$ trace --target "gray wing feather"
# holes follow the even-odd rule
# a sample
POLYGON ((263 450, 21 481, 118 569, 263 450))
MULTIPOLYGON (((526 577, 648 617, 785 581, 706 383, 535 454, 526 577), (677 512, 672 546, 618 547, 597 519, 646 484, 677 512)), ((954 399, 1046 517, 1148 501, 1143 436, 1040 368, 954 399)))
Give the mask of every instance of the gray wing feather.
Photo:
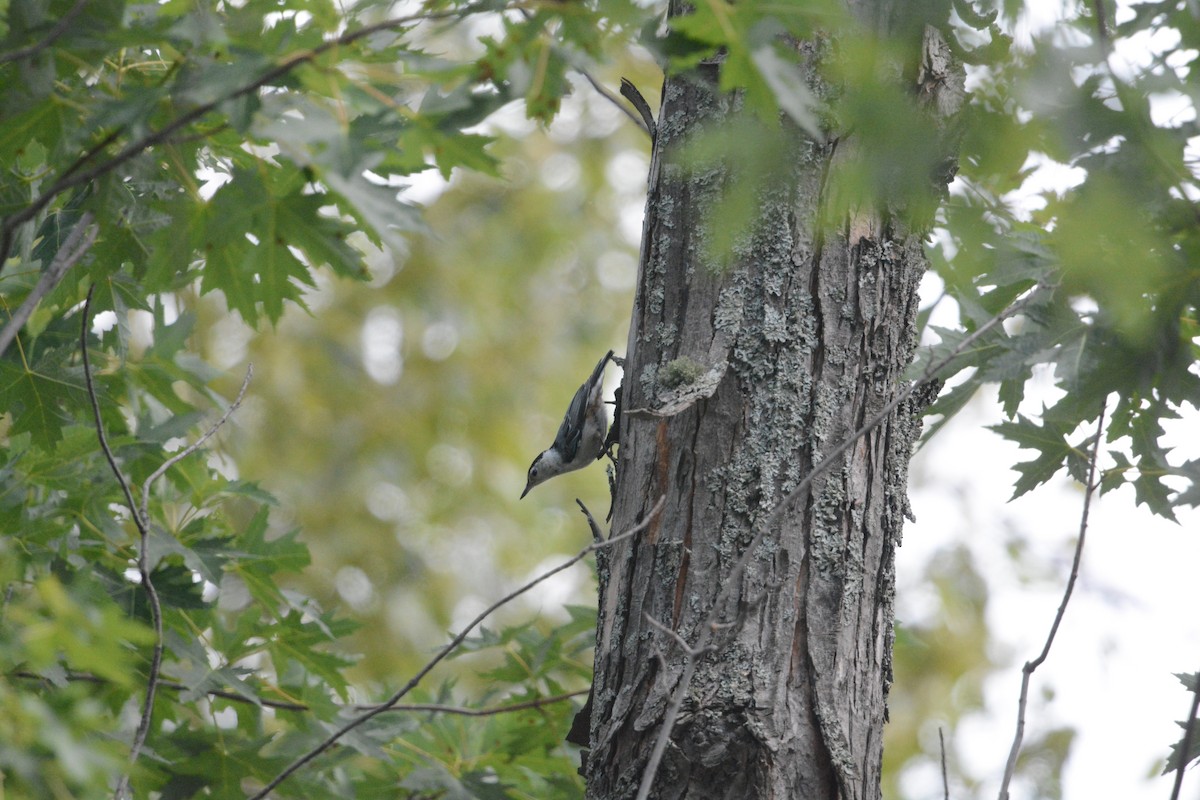
POLYGON ((588 411, 590 390, 598 385, 607 362, 613 357, 613 351, 609 350, 605 356, 599 361, 589 379, 582 384, 576 392, 572 400, 552 446, 556 450, 561 453, 565 462, 573 461, 578 451, 588 411))

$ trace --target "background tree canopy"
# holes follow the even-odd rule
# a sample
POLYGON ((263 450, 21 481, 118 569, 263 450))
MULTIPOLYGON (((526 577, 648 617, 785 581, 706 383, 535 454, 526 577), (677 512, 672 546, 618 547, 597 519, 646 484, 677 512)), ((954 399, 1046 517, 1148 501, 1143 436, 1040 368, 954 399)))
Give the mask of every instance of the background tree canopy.
MULTIPOLYGON (((757 176, 775 169, 772 131, 784 124, 824 137, 860 132, 862 155, 834 179, 847 208, 908 200, 934 259, 919 372, 985 329, 949 367, 926 429, 931 438, 989 384, 1005 418, 993 430, 1021 447, 1016 496, 1064 475, 1084 482, 1101 408, 1100 491, 1129 486, 1146 512, 1170 519, 1200 501, 1200 454, 1172 452, 1163 427, 1195 407, 1200 218, 1192 142, 1200 23, 1185 2, 1071 5, 1060 23, 1032 30, 1020 4, 921 3, 896 11, 906 22, 895 42, 870 37, 838 3, 704 3, 667 25, 663 8, 616 0, 516 3, 169 2, 143 6, 113 0, 0 1, 0 521, 0 776, 11 797, 110 795, 126 775, 135 795, 243 797, 266 784, 365 704, 387 697, 484 606, 590 540, 571 499, 579 495, 598 517, 609 501, 599 468, 551 482, 517 505, 528 460, 550 441, 567 398, 603 350, 622 347, 636 270, 649 142, 620 98, 596 91, 628 77, 654 102, 660 75, 723 53, 722 88, 741 93, 750 125, 742 139, 696 141, 696 164, 718 151, 744 159, 746 180, 732 189, 710 238, 715 256, 738 244, 757 176), (968 69, 968 110, 943 130, 921 128, 891 82, 929 25, 941 31, 968 69), (248 361, 256 367, 244 401, 212 439, 155 477, 156 470, 211 428, 238 393, 248 361), (835 42, 821 60, 797 64, 792 41, 835 42), (129 496, 100 447, 91 395, 129 496), (958 170, 948 198, 939 203, 930 176, 958 170), (810 68, 833 90, 821 97, 807 89, 810 68), (87 340, 94 393, 87 391, 80 332, 87 340), (1044 181, 1046 166, 1070 166, 1062 184, 1044 181)), ((361 796, 580 797, 576 751, 562 741, 574 708, 560 700, 483 718, 430 713, 381 713, 275 790, 277 797, 361 796)), ((489 707, 560 695, 587 687, 593 592, 579 566, 509 606, 406 700, 489 707)), ((982 705, 982 683, 999 658, 987 648, 987 570, 955 548, 927 566, 944 611, 899 631, 886 795, 907 796, 899 777, 933 753, 919 729, 932 716, 953 724, 982 705)), ((1029 743, 1021 771, 1051 797, 1072 736, 1063 728, 1029 743)), ((964 766, 951 765, 964 794, 994 791, 964 766)))

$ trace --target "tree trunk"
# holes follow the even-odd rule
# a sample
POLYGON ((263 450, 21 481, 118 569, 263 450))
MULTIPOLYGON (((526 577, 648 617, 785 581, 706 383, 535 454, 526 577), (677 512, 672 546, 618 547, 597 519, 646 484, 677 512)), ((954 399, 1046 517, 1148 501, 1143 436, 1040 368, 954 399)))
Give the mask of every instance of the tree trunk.
POLYGON ((661 798, 878 798, 893 632, 894 555, 907 509, 906 470, 920 422, 904 404, 819 476, 764 536, 720 609, 718 627, 702 629, 731 571, 770 512, 820 460, 895 396, 914 349, 918 283, 927 265, 919 238, 882 214, 844 215, 832 224, 827 175, 850 150, 845 142, 818 143, 794 130, 773 178, 756 187, 753 231, 737 241, 730 265, 713 267, 705 245, 720 192, 735 178, 733 159, 715 171, 683 166, 679 144, 698 129, 720 130, 739 118, 739 99, 716 92, 716 66, 666 79, 652 163, 638 287, 627 351, 613 531, 630 529, 665 495, 665 508, 641 535, 599 553, 600 597, 588 779, 589 798, 633 798, 687 663, 687 654, 654 620, 689 642, 707 641, 712 647, 698 658, 651 793, 661 798))

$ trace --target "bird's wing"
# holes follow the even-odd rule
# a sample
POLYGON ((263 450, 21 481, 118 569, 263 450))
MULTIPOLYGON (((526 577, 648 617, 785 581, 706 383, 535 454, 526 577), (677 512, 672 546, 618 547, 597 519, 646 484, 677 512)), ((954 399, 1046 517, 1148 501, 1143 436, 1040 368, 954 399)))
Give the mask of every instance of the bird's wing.
POLYGON ((567 412, 555 438, 553 446, 560 453, 566 463, 572 462, 577 454, 589 407, 595 399, 589 396, 589 387, 594 388, 597 395, 602 391, 601 376, 606 365, 613 355, 611 349, 598 363, 587 381, 580 386, 573 397, 567 412))

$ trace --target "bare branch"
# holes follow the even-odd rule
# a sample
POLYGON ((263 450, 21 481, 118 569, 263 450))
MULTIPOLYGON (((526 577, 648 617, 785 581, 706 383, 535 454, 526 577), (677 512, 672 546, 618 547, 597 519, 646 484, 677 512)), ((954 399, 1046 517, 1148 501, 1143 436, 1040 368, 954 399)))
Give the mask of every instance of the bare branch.
MULTIPOLYGON (((143 501, 140 506, 135 502, 131 485, 119 467, 105 435, 101 411, 93 380, 87 339, 90 320, 90 308, 95 286, 89 289, 82 311, 80 342, 87 393, 91 404, 99 442, 111 469, 122 489, 133 521, 139 533, 137 568, 140 581, 147 595, 155 637, 151 660, 147 677, 147 688, 140 719, 133 738, 129 760, 132 765, 139 759, 147 738, 152 718, 156 692, 162 683, 161 668, 164 640, 162 613, 160 600, 152 580, 149 559, 149 528, 148 499, 153 483, 174 464, 194 451, 219 429, 241 402, 252 374, 252 365, 248 370, 236 400, 219 420, 194 443, 169 459, 148 478, 142 490, 143 501)), ((118 782, 114 795, 119 800, 130 796, 130 776, 127 772, 118 782)), ((78 225, 72 236, 80 229, 78 225)))
MULTIPOLYGON (((701 650, 706 648, 714 632, 724 627, 718 624, 723 608, 740 585, 741 578, 754 554, 768 533, 779 525, 787 508, 810 486, 814 479, 831 468, 839 457, 859 440, 880 425, 901 404, 936 378, 937 374, 1004 320, 1018 313, 1028 305, 1044 285, 1039 283, 1032 291, 990 319, 941 358, 930 363, 919 378, 903 389, 871 419, 822 458, 802 480, 773 508, 722 582, 722 586, 698 632, 697 639, 690 649, 701 650)), ((689 661, 677 686, 654 747, 655 752, 664 751, 673 729, 674 719, 672 708, 677 713, 689 688, 694 669, 694 661, 689 661)), ((646 797, 642 792, 652 785, 659 761, 652 758, 644 771, 639 798, 646 797)))
POLYGON ((686 689, 690 684, 695 672, 695 658, 689 655, 685 661, 683 672, 680 677, 679 686, 665 712, 662 731, 666 732, 667 736, 660 733, 656 740, 646 767, 643 772, 636 800, 648 800, 654 779, 670 739, 669 735, 673 728, 686 695, 686 689))
POLYGON ((293 762, 248 800, 261 800, 283 781, 334 745, 345 734, 365 723, 375 716, 393 708, 438 664, 458 648, 474 628, 495 611, 554 575, 572 566, 593 552, 638 535, 658 514, 666 503, 663 496, 637 525, 625 532, 600 542, 594 542, 581 550, 577 554, 512 591, 486 608, 470 622, 442 648, 402 687, 384 702, 344 724, 322 741, 293 762))
MULTIPOLYGON (((654 129, 647 126, 646 122, 619 100, 617 96, 604 86, 586 70, 576 67, 576 68, 598 93, 615 106, 630 119, 653 140, 654 136, 654 129)), ((624 85, 626 81, 622 78, 622 94, 624 94, 624 85)))
POLYGON ((1191 746, 1197 715, 1200 710, 1200 672, 1196 672, 1194 678, 1193 697, 1178 755, 1179 760, 1170 800, 1178 800, 1191 746))
MULTIPOLYGON (((479 708, 475 708, 437 704, 397 704, 381 709, 386 712, 424 712, 448 714, 473 717, 483 717, 543 707, 589 694, 590 689, 582 689, 571 692, 511 704, 479 708)), ((377 707, 371 706, 358 706, 359 709, 372 709, 377 707)))
POLYGON ((944 800, 950 800, 950 796, 946 762, 946 752, 943 729, 940 725, 938 729, 939 735, 940 755, 942 780, 944 792, 944 800))
POLYGON ((32 56, 51 45, 69 29, 74 20, 82 11, 88 0, 77 0, 73 7, 54 25, 44 38, 30 46, 0 54, 0 65, 32 56))
POLYGON ((93 244, 98 233, 98 227, 92 223, 93 217, 90 211, 85 211, 60 247, 49 265, 43 272, 37 284, 0 333, 0 356, 2 356, 29 318, 41 299, 59 284, 68 270, 83 257, 93 244))
POLYGON ((148 477, 143 485, 142 494, 141 514, 144 519, 149 519, 148 508, 150 494, 154 483, 168 471, 171 467, 197 450, 224 425, 233 413, 240 406, 253 375, 253 364, 248 364, 245 376, 238 393, 234 400, 219 419, 203 434, 194 442, 181 450, 168 459, 148 477))
MULTIPOLYGON (((684 669, 680 679, 680 685, 685 686, 690 685, 695 669, 696 661, 701 655, 714 649, 710 644, 693 647, 677 632, 654 618, 645 612, 643 616, 647 623, 661 631, 671 638, 685 655, 684 669)), ((652 787, 653 781, 664 754, 670 737, 661 735, 657 737, 643 773, 636 800, 647 800, 652 787)), ((664 714, 663 730, 668 731, 672 730, 686 696, 686 692, 676 691, 664 714)), ((666 672, 666 659, 660 654, 663 671, 666 672)), ((701 637, 707 642, 707 637, 701 637)))
MULTIPOLYGON (((388 707, 386 711, 421 713, 436 713, 476 717, 491 716, 552 705, 588 694, 589 688, 506 705, 488 706, 477 708, 439 704, 399 704, 388 707)), ((227 690, 209 689, 204 692, 207 696, 250 705, 255 705, 292 712, 306 712, 311 710, 307 704, 261 698, 253 698, 227 690)), ((108 680, 89 673, 71 673, 66 676, 68 682, 83 682, 101 685, 110 685, 108 680)), ((51 683, 48 679, 34 672, 20 670, 12 673, 14 677, 51 683)), ((177 682, 160 680, 159 689, 177 691, 188 691, 189 687, 177 682)), ((376 706, 356 705, 345 707, 358 711, 372 709, 376 706)))
POLYGON ((654 618, 648 613, 643 612, 643 617, 651 626, 657 628, 673 640, 679 647, 684 654, 690 658, 697 657, 712 650, 711 646, 706 648, 692 648, 680 634, 654 618))
MULTIPOLYGON (((787 509, 808 487, 815 478, 832 467, 834 462, 859 440, 876 428, 890 416, 892 412, 915 393, 933 381, 939 373, 984 336, 1007 319, 1022 311, 1036 296, 1038 290, 1045 287, 1040 282, 1033 290, 994 316, 967 337, 942 358, 930 363, 919 378, 903 389, 887 404, 861 427, 827 454, 813 467, 812 471, 775 506, 760 529, 755 542, 746 550, 740 563, 743 570, 748 562, 750 551, 760 542, 765 533, 778 525, 787 509)), ((726 593, 733 591, 727 582, 726 593)))
POLYGON ((583 502, 577 498, 576 502, 585 516, 587 520, 594 543, 600 543, 604 541, 603 535, 599 526, 583 502))
MULTIPOLYGON (((148 670, 146 694, 139 723, 135 731, 129 757, 130 765, 136 763, 147 738, 152 716, 155 696, 159 681, 163 649, 163 626, 160 600, 151 578, 148 559, 149 528, 147 520, 141 515, 135 502, 129 482, 120 469, 105 435, 99 402, 95 390, 90 364, 87 340, 90 317, 90 307, 95 285, 89 289, 82 311, 80 341, 86 387, 92 408, 99 442, 112 471, 121 487, 139 536, 139 542, 137 566, 140 580, 147 594, 155 636, 150 666, 148 670)), ((131 796, 129 783, 130 777, 128 771, 119 779, 114 795, 119 800, 131 796)))
MULTIPOLYGON (((273 709, 297 712, 305 712, 311 709, 305 704, 260 698, 252 698, 227 690, 210 689, 205 691, 206 696, 219 698, 251 705, 259 705, 273 709)), ((105 686, 110 685, 110 681, 90 673, 68 673, 64 679, 69 682, 82 682, 105 686)), ((15 677, 52 684, 49 679, 34 672, 20 670, 10 674, 15 677)), ((159 689, 186 692, 191 688, 178 682, 160 680, 158 684, 159 689)))
MULTIPOLYGON (((609 90, 595 78, 587 69, 571 63, 572 68, 583 76, 600 95, 615 106, 653 139, 652 129, 648 129, 638 117, 634 114, 609 90)), ((527 9, 521 8, 518 12, 528 21, 533 20, 533 13, 527 9)), ((573 59, 563 57, 569 63, 573 59)))
POLYGON ((645 98, 630 80, 622 77, 620 92, 635 108, 641 117, 644 128, 652 140, 656 137, 656 123, 652 112, 645 98))
POLYGON ((1006 765, 999 794, 1000 800, 1007 800, 1009 785, 1014 775, 1023 737, 1029 685, 1032 674, 1047 658, 1066 610, 1078 576, 1088 523, 1091 501, 1098 484, 1095 479, 1099 450, 1103 435, 1106 407, 1106 403, 1101 405, 1097 421, 1095 440, 1089 460, 1089 467, 1079 531, 1071 571, 1060 604, 1041 652, 1034 660, 1027 662, 1022 669, 1022 680, 1018 704, 1017 727, 1006 765))
POLYGON ((144 520, 140 517, 130 484, 120 469, 107 440, 102 421, 101 412, 92 377, 87 337, 90 320, 90 305, 95 287, 93 286, 89 290, 82 309, 80 341, 86 388, 92 408, 99 442, 112 471, 123 491, 132 519, 144 542, 148 534, 144 520))
MULTIPOLYGON (((45 189, 41 194, 22 210, 6 218, 0 228, 0 271, 7 260, 17 227, 31 220, 56 197, 66 191, 85 184, 111 171, 150 148, 169 140, 175 133, 209 113, 224 103, 251 93, 286 75, 299 66, 309 62, 330 51, 383 31, 419 22, 464 17, 481 12, 502 10, 487 2, 479 2, 462 8, 418 13, 392 18, 357 29, 328 40, 309 50, 293 53, 281 59, 277 64, 246 84, 211 101, 199 104, 162 127, 128 144, 108 160, 86 170, 79 169, 103 148, 97 146, 45 189)), ((104 144, 115 138, 115 132, 106 137, 104 144)))

